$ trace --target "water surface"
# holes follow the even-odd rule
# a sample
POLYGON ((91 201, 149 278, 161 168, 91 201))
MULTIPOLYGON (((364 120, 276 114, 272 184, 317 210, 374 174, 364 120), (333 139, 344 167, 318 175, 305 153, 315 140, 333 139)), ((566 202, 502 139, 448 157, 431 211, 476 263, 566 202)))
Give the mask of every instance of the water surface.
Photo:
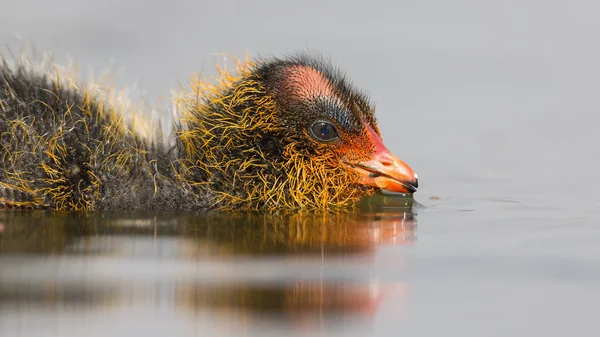
POLYGON ((266 327, 273 331, 306 333, 330 331, 339 334, 353 327, 365 331, 384 300, 403 299, 406 283, 395 275, 406 268, 404 261, 394 261, 381 270, 373 270, 376 249, 381 245, 410 246, 416 242, 416 216, 411 198, 378 196, 364 201, 357 209, 333 211, 298 211, 256 212, 118 213, 102 212, 78 214, 7 211, 0 214, 1 231, 0 242, 0 310, 3 335, 101 335, 127 331, 149 335, 171 334, 175 331, 194 334, 199 329, 214 335, 264 334, 266 327))

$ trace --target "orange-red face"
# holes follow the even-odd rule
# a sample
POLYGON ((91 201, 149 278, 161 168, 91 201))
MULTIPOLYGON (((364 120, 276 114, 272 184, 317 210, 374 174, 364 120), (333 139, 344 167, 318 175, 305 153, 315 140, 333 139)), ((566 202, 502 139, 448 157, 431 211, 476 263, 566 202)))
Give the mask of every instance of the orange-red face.
POLYGON ((299 129, 316 146, 336 154, 339 161, 348 171, 361 176, 358 183, 393 192, 414 193, 418 186, 417 176, 411 168, 388 150, 383 143, 373 113, 373 109, 367 101, 367 97, 354 89, 343 76, 325 65, 309 60, 299 60, 281 66, 277 73, 277 78, 272 86, 280 104, 285 110, 290 112, 284 121, 286 125, 299 129))
POLYGON ((379 134, 375 129, 377 125, 372 125, 367 121, 362 121, 359 134, 349 132, 341 125, 334 120, 327 122, 320 121, 313 124, 308 133, 316 142, 327 142, 332 150, 338 154, 341 164, 346 166, 348 170, 359 174, 360 178, 359 183, 389 191, 405 193, 414 193, 418 186, 418 176, 408 165, 394 155, 385 147, 379 134))
POLYGON ((368 141, 373 149, 365 159, 354 161, 344 161, 348 168, 359 174, 361 178, 361 183, 367 185, 376 187, 388 191, 406 193, 415 193, 418 187, 418 176, 409 166, 389 151, 382 142, 380 135, 369 125, 365 123, 365 131, 368 136, 368 141))

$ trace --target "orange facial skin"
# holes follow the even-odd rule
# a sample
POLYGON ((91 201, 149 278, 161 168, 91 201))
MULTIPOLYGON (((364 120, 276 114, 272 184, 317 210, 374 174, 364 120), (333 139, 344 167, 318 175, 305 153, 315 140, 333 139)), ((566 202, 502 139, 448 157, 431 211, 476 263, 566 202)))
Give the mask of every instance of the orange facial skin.
POLYGON ((365 125, 365 130, 373 147, 373 150, 368 160, 356 162, 345 162, 349 169, 360 175, 360 183, 366 185, 375 187, 392 192, 407 193, 415 193, 418 187, 418 176, 408 165, 394 155, 386 148, 378 134, 369 125, 365 125))

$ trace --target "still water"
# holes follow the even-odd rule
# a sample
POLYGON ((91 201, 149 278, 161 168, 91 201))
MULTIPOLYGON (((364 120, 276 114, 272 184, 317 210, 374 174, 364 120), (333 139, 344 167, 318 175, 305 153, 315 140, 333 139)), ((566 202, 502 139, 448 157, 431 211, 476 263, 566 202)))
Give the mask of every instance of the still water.
POLYGON ((0 329, 2 336, 98 336, 117 333, 152 336, 169 335, 267 335, 316 333, 351 334, 370 331, 373 319, 382 306, 389 305, 396 314, 406 310, 407 280, 404 274, 409 262, 406 257, 377 259, 375 252, 382 247, 409 247, 417 242, 416 214, 411 198, 376 196, 360 204, 358 209, 332 212, 289 211, 264 213, 93 213, 64 215, 48 212, 0 212, 0 329))
MULTIPOLYGON (((176 336, 394 336, 401 332, 419 335, 460 334, 488 336, 527 335, 585 335, 595 320, 600 299, 600 264, 590 248, 563 245, 573 239, 584 244, 598 239, 600 231, 587 229, 585 236, 561 225, 533 223, 526 231, 508 222, 494 230, 471 216, 472 210, 436 205, 437 197, 427 207, 403 197, 380 195, 363 201, 356 210, 329 212, 217 213, 111 213, 59 214, 47 212, 0 212, 0 336, 176 336), (431 223, 420 240, 418 220, 437 218, 440 224, 431 223)), ((517 201, 491 200, 487 204, 509 210, 523 208, 517 201)), ((582 221, 577 228, 587 228, 582 221)))

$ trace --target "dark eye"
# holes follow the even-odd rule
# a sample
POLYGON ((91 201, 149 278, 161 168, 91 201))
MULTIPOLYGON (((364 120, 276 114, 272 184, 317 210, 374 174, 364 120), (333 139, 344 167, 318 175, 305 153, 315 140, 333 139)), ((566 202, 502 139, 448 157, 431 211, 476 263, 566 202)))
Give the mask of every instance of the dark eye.
POLYGON ((310 130, 313 136, 318 140, 324 142, 328 142, 334 140, 338 138, 338 134, 335 126, 329 123, 320 121, 319 122, 315 122, 312 126, 310 130))

